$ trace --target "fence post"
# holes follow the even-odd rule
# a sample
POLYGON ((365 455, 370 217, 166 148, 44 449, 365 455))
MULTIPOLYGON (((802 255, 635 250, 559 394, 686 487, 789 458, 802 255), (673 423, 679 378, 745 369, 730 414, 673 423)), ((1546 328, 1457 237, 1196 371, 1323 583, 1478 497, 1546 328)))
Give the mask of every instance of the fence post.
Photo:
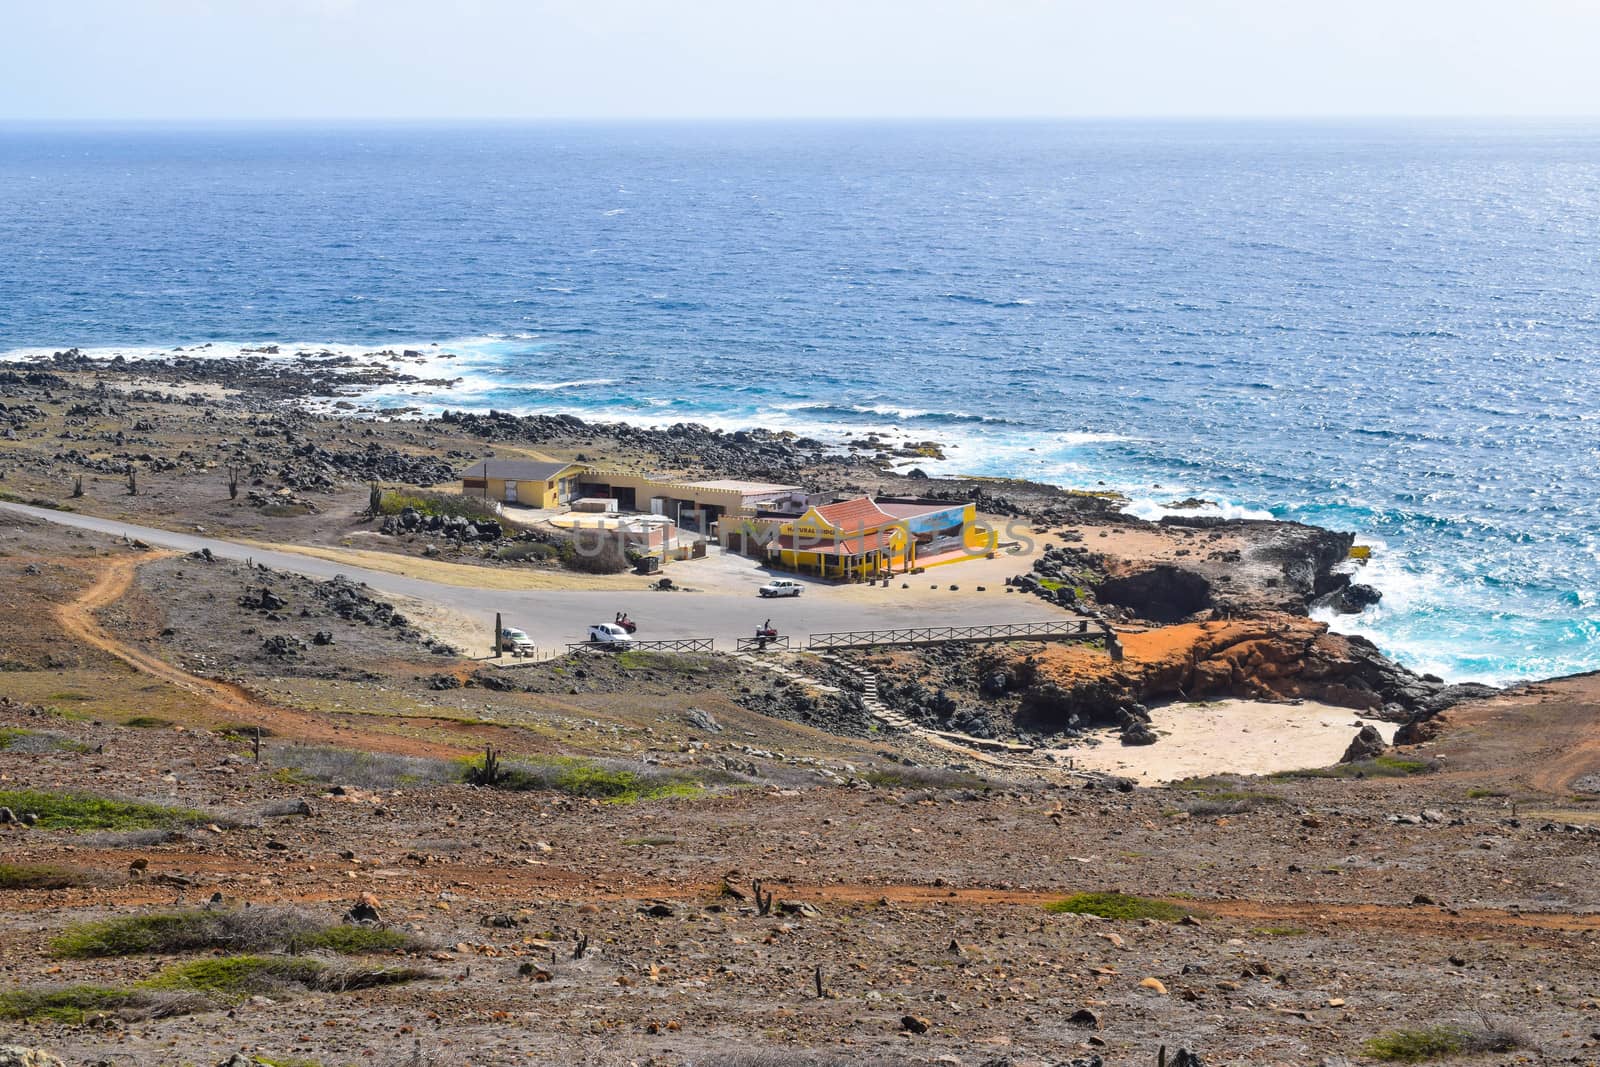
POLYGON ((502 615, 498 611, 495 616, 493 647, 493 657, 500 658, 502 654, 502 615))

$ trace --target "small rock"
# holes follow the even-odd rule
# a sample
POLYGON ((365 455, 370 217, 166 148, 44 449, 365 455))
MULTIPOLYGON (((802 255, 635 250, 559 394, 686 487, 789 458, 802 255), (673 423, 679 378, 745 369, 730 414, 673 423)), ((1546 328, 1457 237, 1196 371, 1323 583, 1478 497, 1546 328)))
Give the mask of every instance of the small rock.
POLYGON ((1139 987, 1150 990, 1158 995, 1167 995, 1167 989, 1163 982, 1153 977, 1148 977, 1140 980, 1139 987))
POLYGON ((1102 1020, 1099 1014, 1088 1008, 1080 1008, 1067 1018, 1066 1023, 1071 1026, 1098 1030, 1102 1028, 1102 1020))
POLYGON ((900 1021, 901 1029, 914 1034, 923 1034, 929 1030, 931 1023, 927 1018, 911 1015, 905 1015, 900 1021))

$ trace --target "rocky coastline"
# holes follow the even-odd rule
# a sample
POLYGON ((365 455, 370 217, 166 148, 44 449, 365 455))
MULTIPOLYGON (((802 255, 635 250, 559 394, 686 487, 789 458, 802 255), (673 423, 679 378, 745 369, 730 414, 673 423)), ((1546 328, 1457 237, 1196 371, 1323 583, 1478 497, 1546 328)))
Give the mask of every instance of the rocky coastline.
POLYGON ((556 454, 690 476, 803 482, 821 491, 903 494, 974 501, 982 514, 1025 521, 1047 541, 1030 570, 1010 579, 1011 588, 1120 625, 1201 628, 1181 657, 1124 662, 1104 677, 1074 670, 1071 682, 1046 663, 956 663, 947 685, 943 668, 928 663, 929 677, 900 687, 900 706, 921 718, 979 734, 991 732, 1064 735, 1110 721, 1131 725, 1148 701, 1219 694, 1324 700, 1417 725, 1454 702, 1492 692, 1409 673, 1360 638, 1342 637, 1306 617, 1315 608, 1358 611, 1378 598, 1348 567, 1353 535, 1289 522, 1174 515, 1153 522, 1123 514, 1115 495, 995 478, 931 478, 905 465, 909 454, 938 448, 932 441, 897 449, 875 439, 841 442, 756 428, 725 432, 689 422, 660 428, 586 421, 573 415, 464 411, 392 419, 356 410, 341 398, 354 388, 419 381, 393 365, 322 352, 286 356, 267 347, 228 359, 181 353, 155 360, 94 359, 75 349, 0 370, 0 437, 19 443, 43 433, 52 404, 64 416, 48 447, 10 449, 0 461, 0 487, 92 477, 180 478, 226 468, 248 487, 246 498, 262 514, 297 508, 314 513, 325 495, 358 492, 370 483, 448 487, 465 464, 499 449, 535 448, 556 454))

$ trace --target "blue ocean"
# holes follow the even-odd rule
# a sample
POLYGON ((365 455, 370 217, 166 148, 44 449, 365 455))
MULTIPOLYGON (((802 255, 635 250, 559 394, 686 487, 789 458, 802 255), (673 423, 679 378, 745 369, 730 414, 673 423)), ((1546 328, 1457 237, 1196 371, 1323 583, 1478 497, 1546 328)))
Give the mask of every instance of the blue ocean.
POLYGON ((419 349, 418 374, 459 379, 450 389, 391 389, 369 398, 381 405, 553 411, 654 424, 762 425, 836 436, 875 429, 952 444, 938 471, 1013 475, 1124 492, 1145 516, 1193 495, 1224 514, 1276 516, 1353 530, 1375 550, 1363 577, 1385 593, 1381 606, 1335 625, 1367 636, 1409 665, 1457 680, 1510 681, 1600 668, 1600 125, 1462 124, 852 123, 475 126, 0 127, 0 350, 17 356, 71 346, 130 355, 208 343, 220 359, 244 345, 419 349))

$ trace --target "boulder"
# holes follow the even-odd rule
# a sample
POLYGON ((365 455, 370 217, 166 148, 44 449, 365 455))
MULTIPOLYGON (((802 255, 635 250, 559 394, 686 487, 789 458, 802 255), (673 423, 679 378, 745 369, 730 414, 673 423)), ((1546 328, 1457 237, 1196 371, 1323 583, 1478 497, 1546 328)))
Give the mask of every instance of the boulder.
POLYGON ((1159 739, 1148 723, 1136 721, 1123 728, 1120 737, 1121 743, 1126 746, 1142 746, 1154 744, 1159 739))
POLYGON ((2 1045, 0 1049, 0 1067, 66 1067, 64 1061, 43 1049, 12 1045, 2 1045))
POLYGON ((1388 750, 1388 746, 1377 729, 1370 724, 1364 724, 1351 742, 1340 759, 1339 763, 1353 763, 1372 759, 1382 755, 1388 750))

